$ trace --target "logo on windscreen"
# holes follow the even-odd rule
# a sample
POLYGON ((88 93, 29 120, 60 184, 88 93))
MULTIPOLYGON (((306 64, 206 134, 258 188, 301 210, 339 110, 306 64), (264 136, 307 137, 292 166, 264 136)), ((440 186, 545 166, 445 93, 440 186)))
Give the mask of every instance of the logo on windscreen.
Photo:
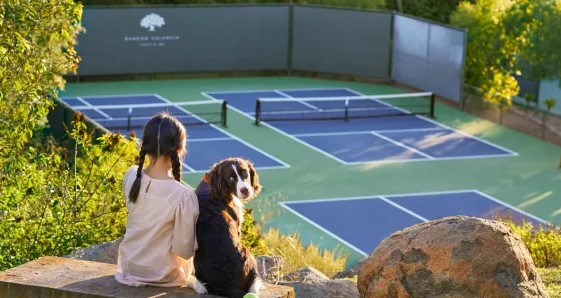
POLYGON ((150 31, 155 31, 155 28, 157 28, 161 27, 166 24, 164 18, 159 15, 154 13, 150 13, 143 18, 140 23, 140 26, 149 30, 150 31))

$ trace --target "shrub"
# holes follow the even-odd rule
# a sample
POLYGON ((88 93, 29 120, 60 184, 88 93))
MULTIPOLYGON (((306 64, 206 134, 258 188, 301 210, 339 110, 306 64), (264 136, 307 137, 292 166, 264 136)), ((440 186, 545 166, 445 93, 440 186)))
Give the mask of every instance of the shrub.
POLYGON ((86 128, 83 118, 77 116, 69 133, 70 138, 64 146, 49 136, 34 137, 26 149, 18 154, 22 161, 5 167, 0 172, 1 185, 0 218, 0 271, 29 261, 44 255, 64 256, 77 248, 112 240, 123 234, 126 218, 126 210, 121 188, 123 174, 129 166, 133 164, 137 155, 136 142, 117 134, 107 134, 96 140, 92 140, 92 134, 86 128))
POLYGON ((528 249, 536 266, 539 267, 556 267, 561 266, 561 230, 557 227, 540 227, 536 229, 531 223, 527 222, 521 224, 517 224, 509 220, 502 219, 514 232, 520 236, 528 249))
POLYGON ((559 268, 538 268, 539 274, 546 288, 550 298, 561 298, 561 267, 559 268))
POLYGON ((271 228, 263 236, 263 241, 272 254, 283 256, 284 264, 282 271, 278 273, 281 275, 301 269, 308 266, 315 268, 330 277, 336 273, 344 270, 348 257, 348 255, 339 250, 331 251, 326 249, 322 250, 312 243, 307 246, 303 245, 298 234, 286 235, 282 235, 278 230, 271 228))

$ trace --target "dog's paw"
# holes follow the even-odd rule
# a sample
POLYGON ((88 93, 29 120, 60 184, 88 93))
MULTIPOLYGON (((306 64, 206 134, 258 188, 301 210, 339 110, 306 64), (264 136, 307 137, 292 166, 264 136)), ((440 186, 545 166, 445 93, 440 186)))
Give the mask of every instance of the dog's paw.
POLYGON ((264 286, 262 282, 258 277, 257 279, 255 279, 248 292, 251 293, 257 294, 260 290, 264 288, 264 286))
POLYGON ((194 289, 198 294, 206 294, 209 292, 208 291, 203 283, 202 283, 195 277, 191 275, 190 275, 187 280, 187 286, 194 289))
POLYGON ((199 294, 207 294, 208 292, 208 291, 204 285, 204 284, 197 280, 196 284, 195 285, 194 290, 199 294))

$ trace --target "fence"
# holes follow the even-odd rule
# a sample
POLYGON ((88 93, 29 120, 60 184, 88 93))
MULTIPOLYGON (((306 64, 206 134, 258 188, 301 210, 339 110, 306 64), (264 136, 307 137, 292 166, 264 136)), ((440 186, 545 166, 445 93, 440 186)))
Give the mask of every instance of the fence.
POLYGON ((79 37, 77 50, 82 59, 77 76, 193 72, 270 71, 302 71, 340 74, 394 81, 432 92, 455 101, 460 102, 463 77, 463 61, 465 54, 466 32, 430 22, 390 12, 344 9, 298 5, 242 5, 238 6, 108 7, 84 8, 83 25, 87 31, 79 37))

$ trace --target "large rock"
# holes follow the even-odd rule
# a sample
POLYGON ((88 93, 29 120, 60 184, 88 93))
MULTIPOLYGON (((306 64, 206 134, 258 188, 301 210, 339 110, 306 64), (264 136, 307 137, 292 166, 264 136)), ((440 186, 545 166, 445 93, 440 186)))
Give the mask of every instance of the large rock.
POLYGON ((359 271, 358 289, 362 297, 549 297, 537 273, 529 252, 519 237, 504 224, 500 222, 470 217, 458 216, 422 223, 397 232, 385 239, 368 258, 359 271))
POLYGON ((333 277, 333 279, 352 278, 358 275, 360 269, 363 264, 367 259, 365 256, 364 258, 360 260, 351 268, 347 270, 336 273, 333 277))
POLYGON ((283 268, 284 262, 283 258, 280 256, 274 255, 272 256, 257 256, 255 257, 259 274, 262 279, 266 281, 274 282, 280 279, 280 273, 283 268))
POLYGON ((113 264, 117 264, 118 253, 118 249, 121 242, 122 238, 117 239, 109 242, 105 242, 97 245, 79 249, 64 257, 82 260, 113 264))
POLYGON ((297 298, 326 298, 330 297, 345 298, 358 298, 359 294, 357 289, 356 282, 351 280, 337 279, 334 280, 330 279, 324 274, 312 267, 307 267, 288 274, 283 277, 283 281, 279 282, 279 284, 289 286, 293 288, 297 298))

